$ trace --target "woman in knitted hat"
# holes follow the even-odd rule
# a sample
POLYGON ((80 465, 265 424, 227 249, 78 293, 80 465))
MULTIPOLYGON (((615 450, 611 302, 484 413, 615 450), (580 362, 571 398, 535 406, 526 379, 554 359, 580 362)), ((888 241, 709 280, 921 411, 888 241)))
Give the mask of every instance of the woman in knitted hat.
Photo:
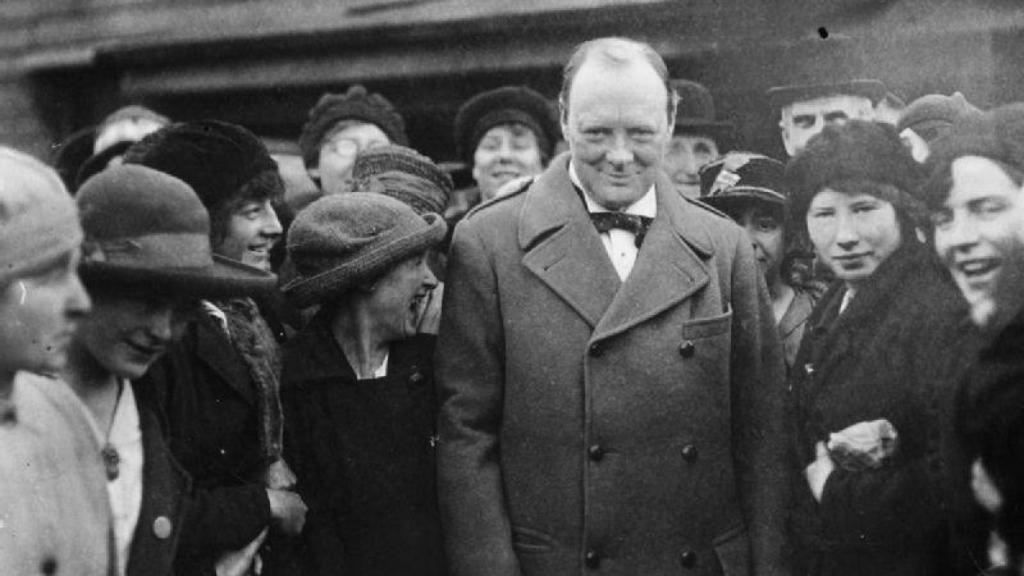
POLYGON ((299 145, 308 174, 320 187, 324 194, 342 193, 349 191, 352 168, 357 157, 360 152, 391 143, 408 145, 404 120, 389 101, 380 94, 370 93, 361 85, 354 85, 344 94, 324 94, 310 112, 299 139, 299 145))
MULTIPOLYGON (((284 423, 279 398, 280 348, 274 333, 254 298, 241 295, 225 295, 201 300, 201 310, 184 334, 147 373, 138 393, 151 394, 168 422, 174 454, 199 485, 208 488, 247 488, 252 497, 247 506, 230 509, 240 534, 251 534, 250 526, 275 526, 277 534, 294 535, 301 524, 298 504, 285 493, 293 487, 296 479, 281 455, 284 423), (268 501, 267 487, 280 499, 268 501)), ((132 147, 123 158, 126 165, 139 164, 171 175, 191 186, 210 215, 209 242, 215 255, 268 271, 270 251, 283 232, 272 204, 283 196, 283 185, 276 164, 259 138, 239 125, 210 120, 173 124, 150 135, 132 147)), ((213 563, 213 555, 199 555, 179 560, 179 570, 200 572, 213 563)))
POLYGON ((543 171, 553 154, 555 146, 561 135, 556 113, 551 103, 537 92, 524 86, 506 86, 478 94, 461 106, 455 120, 455 138, 460 156, 471 169, 476 185, 475 189, 460 191, 453 212, 447 216, 450 222, 455 215, 463 213, 477 203, 493 198, 504 185, 518 178, 536 175, 543 171))
POLYGON ((956 357, 966 309, 949 276, 917 236, 918 202, 908 193, 919 184, 918 166, 890 126, 855 119, 842 126, 827 126, 786 166, 792 192, 794 218, 804 221, 819 261, 837 277, 812 313, 790 380, 796 403, 799 469, 794 525, 801 567, 806 574, 843 575, 929 574, 945 565, 944 531, 947 523, 940 496, 943 483, 939 433, 946 425, 938 408, 951 400, 950 387, 943 385, 950 360, 956 357))
POLYGON ((107 576, 114 565, 107 531, 112 520, 101 462, 86 414, 72 392, 61 383, 38 374, 56 374, 66 364, 68 343, 77 324, 90 309, 90 301, 76 273, 82 234, 75 205, 56 172, 32 157, 0 146, 0 447, 0 574, 71 574, 87 576, 107 576))
POLYGON ((754 253, 772 299, 777 329, 782 343, 787 372, 792 370, 807 321, 820 293, 820 288, 811 281, 809 257, 804 241, 789 214, 788 188, 784 181, 785 164, 763 155, 746 152, 731 152, 720 159, 705 165, 699 170, 701 199, 708 204, 722 211, 744 228, 754 248, 754 253))
POLYGON ((304 574, 441 575, 445 572, 434 476, 434 437, 436 410, 432 366, 433 336, 416 333, 420 304, 437 282, 426 263, 426 252, 444 239, 446 227, 441 217, 431 212, 421 217, 400 201, 378 194, 347 194, 321 198, 299 213, 288 234, 288 250, 298 275, 282 289, 298 307, 321 306, 308 326, 285 345, 283 401, 289 425, 285 452, 299 477, 298 491, 310 505, 309 519, 298 555, 304 574))
MULTIPOLYGON (((172 575, 175 557, 206 552, 222 556, 220 570, 235 562, 251 563, 262 538, 260 525, 253 524, 245 534, 224 523, 223 510, 209 506, 205 495, 193 501, 192 480, 172 457, 160 425, 159 408, 149 403, 152 396, 136 396, 137 380, 180 338, 202 297, 251 294, 274 289, 275 277, 267 272, 211 255, 208 214, 194 192, 181 180, 138 164, 111 167, 84 183, 77 196, 85 237, 81 274, 95 304, 70 343, 69 361, 60 375, 87 406, 97 451, 103 455, 112 511, 118 575, 172 575)), ((223 508, 244 507, 250 496, 245 490, 224 490, 217 496, 223 508)), ((268 491, 269 500, 278 497, 268 491)))

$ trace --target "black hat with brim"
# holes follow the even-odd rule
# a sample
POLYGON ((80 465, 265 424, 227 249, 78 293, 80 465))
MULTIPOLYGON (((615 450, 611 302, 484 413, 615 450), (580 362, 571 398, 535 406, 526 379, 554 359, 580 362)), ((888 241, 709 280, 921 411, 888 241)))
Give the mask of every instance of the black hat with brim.
POLYGON ((276 275, 225 257, 213 254, 213 265, 205 267, 171 268, 153 269, 123 266, 102 262, 82 262, 78 271, 85 285, 91 289, 107 290, 138 291, 148 294, 173 295, 201 298, 218 298, 236 296, 253 296, 270 293, 277 287, 276 275))
POLYGON ((774 109, 780 109, 785 106, 796 102, 838 95, 852 95, 865 97, 875 104, 885 97, 886 87, 881 81, 873 79, 854 79, 849 81, 826 83, 789 85, 770 88, 766 93, 770 106, 774 109))

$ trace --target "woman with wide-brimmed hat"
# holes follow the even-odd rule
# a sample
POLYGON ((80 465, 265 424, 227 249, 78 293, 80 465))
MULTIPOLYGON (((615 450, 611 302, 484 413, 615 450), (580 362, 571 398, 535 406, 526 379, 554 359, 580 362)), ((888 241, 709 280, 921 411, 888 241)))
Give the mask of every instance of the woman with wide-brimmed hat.
MULTIPOLYGON (((93 310, 82 322, 70 345, 69 362, 60 375, 82 399, 91 415, 93 435, 104 460, 112 509, 118 575, 170 575, 179 549, 209 549, 242 548, 245 542, 222 542, 223 532, 205 529, 223 520, 219 511, 193 499, 192 480, 171 456, 161 426, 157 408, 135 394, 135 383, 182 333, 202 297, 249 295, 274 289, 276 278, 270 273, 211 254, 208 214, 191 188, 176 178, 143 166, 125 165, 109 168, 84 183, 77 197, 85 233, 81 274, 93 300, 93 310)), ((248 549, 224 556, 222 563, 250 562, 261 541, 258 528, 248 549)), ((247 493, 223 494, 220 501, 227 506, 248 500, 247 493)))
POLYGON ((942 410, 952 399, 951 389, 944 385, 947 362, 957 356, 967 309, 947 272, 918 237, 921 207, 914 195, 920 179, 919 168, 891 126, 853 119, 844 125, 826 127, 786 167, 792 188, 793 216, 804 221, 818 258, 837 278, 813 311, 789 381, 796 400, 798 467, 794 524, 803 575, 936 575, 946 564, 944 538, 948 519, 941 496, 943 466, 940 444, 948 424, 942 410))
POLYGON ((381 194, 349 194, 324 197, 300 212, 288 234, 288 250, 297 274, 282 289, 297 307, 321 306, 309 325, 285 345, 282 396, 287 422, 286 453, 299 479, 297 489, 311 507, 299 554, 307 574, 432 575, 445 573, 435 489, 433 440, 436 412, 432 363, 434 337, 417 333, 420 303, 437 283, 426 262, 427 251, 443 240, 447 226, 438 214, 417 215, 407 204, 381 194))

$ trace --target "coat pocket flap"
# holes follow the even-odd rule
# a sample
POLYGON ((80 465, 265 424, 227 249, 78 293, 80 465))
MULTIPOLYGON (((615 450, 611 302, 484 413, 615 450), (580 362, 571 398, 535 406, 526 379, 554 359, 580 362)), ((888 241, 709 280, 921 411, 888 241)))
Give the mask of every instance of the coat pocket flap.
POLYGON ((731 309, 723 314, 715 316, 700 318, 686 322, 681 326, 682 338, 692 340, 706 338, 725 333, 730 331, 733 313, 731 309))

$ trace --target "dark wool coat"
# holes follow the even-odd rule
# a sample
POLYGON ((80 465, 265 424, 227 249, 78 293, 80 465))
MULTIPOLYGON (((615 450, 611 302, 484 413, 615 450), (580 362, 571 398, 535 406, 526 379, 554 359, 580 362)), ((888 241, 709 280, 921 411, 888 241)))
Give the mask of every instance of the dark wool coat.
POLYGON ((201 314, 184 335, 146 374, 135 389, 147 404, 157 409, 172 453, 193 479, 196 489, 209 494, 203 505, 211 508, 201 516, 207 524, 198 528, 195 533, 202 535, 202 541, 185 543, 183 550, 204 551, 189 558, 179 558, 177 572, 182 575, 212 571, 214 558, 217 552, 240 549, 253 540, 270 521, 269 502, 260 476, 265 466, 259 441, 257 392, 245 365, 215 321, 206 314, 201 314))
POLYGON ((927 248, 905 238, 905 245, 892 254, 858 291, 842 315, 837 314, 846 287, 840 282, 833 284, 811 316, 790 382, 795 399, 799 462, 795 482, 797 511, 792 522, 799 544, 799 554, 806 573, 818 575, 909 575, 941 573, 946 567, 946 531, 948 519, 943 492, 945 466, 942 443, 952 430, 949 407, 955 397, 955 386, 945 375, 960 351, 967 308, 954 284, 927 248), (814 501, 802 471, 815 459, 815 443, 853 424, 885 418, 894 425, 898 435, 898 450, 893 460, 881 469, 855 473, 838 467, 827 480, 820 505, 814 501))
POLYGON ((440 403, 438 463, 441 512, 452 573, 459 576, 605 574, 778 574, 785 505, 785 394, 779 345, 766 291, 744 231, 702 205, 683 199, 664 175, 656 182, 657 212, 629 278, 622 284, 567 173, 568 156, 562 156, 526 191, 481 206, 458 226, 451 251, 437 355, 440 403))
POLYGON ((434 336, 420 336, 393 344, 389 356, 387 377, 358 381, 329 329, 327 319, 321 314, 284 347, 285 366, 282 399, 286 413, 286 457, 299 479, 297 488, 309 507, 305 529, 295 551, 294 574, 372 576, 440 576, 446 573, 437 503, 434 456, 436 408, 432 362, 434 336))

